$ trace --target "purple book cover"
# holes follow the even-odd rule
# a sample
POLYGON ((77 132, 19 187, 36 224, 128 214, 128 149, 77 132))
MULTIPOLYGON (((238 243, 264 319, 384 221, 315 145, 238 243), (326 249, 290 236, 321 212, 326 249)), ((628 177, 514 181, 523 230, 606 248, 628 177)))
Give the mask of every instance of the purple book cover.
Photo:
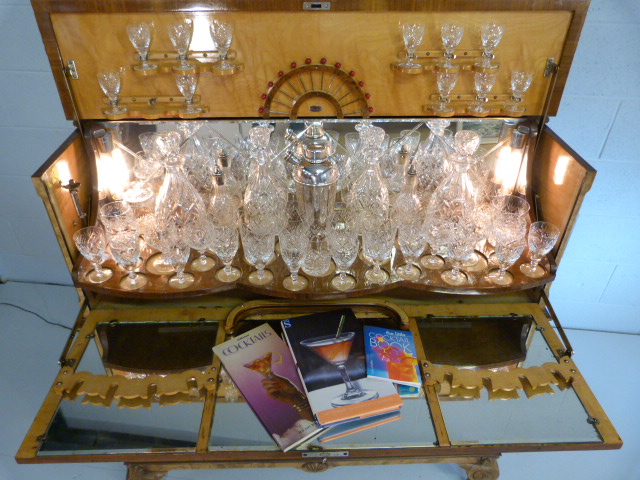
POLYGON ((317 425, 303 389, 296 367, 288 347, 270 326, 266 323, 228 341, 215 346, 213 350, 218 357, 244 397, 271 436, 283 451, 291 449, 324 430, 317 425))

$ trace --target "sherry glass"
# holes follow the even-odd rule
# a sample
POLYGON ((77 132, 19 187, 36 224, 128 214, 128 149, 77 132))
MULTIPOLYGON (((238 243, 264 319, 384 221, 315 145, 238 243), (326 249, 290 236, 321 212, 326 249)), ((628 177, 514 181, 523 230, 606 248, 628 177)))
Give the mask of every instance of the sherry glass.
POLYGON ((363 249, 363 256, 375 266, 365 272, 365 277, 370 283, 383 284, 389 279, 389 274, 381 268, 381 265, 392 257, 393 253, 393 248, 397 230, 397 226, 389 219, 374 230, 367 230, 362 233, 363 249))
POLYGON ((288 217, 283 229, 278 234, 280 245, 280 254, 289 269, 290 273, 283 281, 283 285, 287 290, 294 291, 299 291, 305 288, 308 284, 308 280, 303 276, 299 276, 299 271, 309 250, 310 242, 310 225, 294 208, 288 213, 288 217))
POLYGON ((340 407, 378 398, 378 392, 371 390, 363 390, 351 381, 347 370, 346 365, 353 342, 355 336, 355 332, 340 332, 340 329, 336 335, 330 335, 306 339, 300 342, 303 347, 307 348, 322 359, 337 367, 341 375, 346 388, 345 392, 331 400, 332 407, 340 407))
POLYGON ((90 226, 76 231, 73 236, 74 241, 80 252, 86 259, 93 263, 94 269, 85 274, 85 278, 92 283, 102 283, 111 278, 113 273, 111 269, 101 267, 101 263, 104 261, 106 246, 106 237, 105 232, 101 227, 95 226, 90 226))
POLYGON ((274 251, 275 235, 270 233, 263 234, 252 231, 243 222, 240 226, 242 244, 246 261, 258 269, 250 273, 248 277, 249 282, 255 285, 265 285, 273 281, 274 276, 270 270, 266 269, 266 265, 274 258, 274 251))
POLYGON ((505 106, 504 110, 511 113, 515 113, 519 114, 524 112, 527 108, 519 104, 522 102, 524 93, 528 90, 532 83, 534 74, 523 71, 517 70, 512 72, 511 79, 511 87, 513 104, 505 106))
POLYGON ((128 111, 126 107, 119 105, 119 96, 122 84, 122 80, 123 68, 116 68, 118 69, 100 71, 97 76, 99 84, 104 93, 109 99, 110 109, 103 111, 107 115, 120 115, 125 113, 128 111))
POLYGON ((219 60, 214 64, 213 68, 217 70, 230 70, 234 68, 234 64, 227 61, 229 50, 232 42, 234 30, 233 24, 219 20, 214 19, 210 26, 211 37, 215 47, 219 55, 219 60))
POLYGON ((170 287, 177 289, 185 289, 192 285, 195 281, 195 277, 191 273, 185 272, 186 265, 190 256, 190 247, 184 245, 179 243, 166 245, 163 249, 163 255, 167 260, 175 269, 176 273, 169 278, 168 283, 170 287))
POLYGON ((495 247, 495 256, 499 268, 492 270, 488 273, 488 277, 491 282, 497 285, 504 286, 510 285, 513 281, 514 278, 512 273, 506 270, 517 261, 523 253, 526 243, 524 237, 523 237, 509 243, 498 243, 495 247))
POLYGON ((127 271, 127 275, 120 280, 120 287, 126 290, 136 290, 141 288, 147 284, 147 279, 145 275, 140 273, 134 272, 140 261, 140 240, 137 231, 125 230, 109 234, 109 245, 112 254, 117 263, 127 271))
POLYGON ((418 261, 426 246, 427 242, 427 233, 423 218, 420 216, 411 223, 400 225, 398 229, 398 244, 403 255, 406 261, 405 265, 399 267, 396 271, 400 277, 406 280, 413 281, 419 280, 422 272, 417 265, 418 261))
POLYGON ((132 68, 137 71, 148 72, 158 69, 158 65, 149 63, 149 50, 152 38, 152 24, 142 22, 127 25, 127 30, 128 36, 132 44, 139 54, 141 63, 132 68))
POLYGON ((545 255, 551 251, 555 245, 560 235, 560 231, 558 227, 551 223, 542 221, 531 223, 528 236, 528 244, 531 261, 523 264, 520 267, 521 272, 527 276, 533 278, 539 278, 545 275, 545 269, 539 263, 545 255))
POLYGON ((327 231, 327 239, 330 253, 340 273, 331 280, 331 286, 336 289, 342 291, 346 291, 356 287, 357 281, 353 276, 346 273, 356 259, 359 251, 359 241, 357 232, 350 226, 345 217, 345 207, 343 203, 336 206, 336 212, 327 231))
POLYGON ((188 230, 188 238, 190 247, 199 252, 199 257, 193 260, 190 266, 192 270, 199 272, 206 272, 212 269, 216 263, 215 259, 206 255, 206 251, 213 244, 214 230, 213 224, 205 217, 200 219, 192 226, 188 230))
POLYGON ((178 74, 176 77, 176 82, 179 90, 185 98, 185 108, 180 109, 180 113, 189 115, 201 113, 203 109, 193 106, 194 96, 196 91, 198 80, 197 74, 178 74))
POLYGON ((235 224, 228 225, 214 224, 213 242, 211 248, 212 250, 224 264, 224 267, 216 272, 215 277, 220 281, 226 283, 231 283, 241 278, 242 272, 239 268, 232 266, 232 262, 235 257, 238 250, 240 241, 239 238, 238 230, 235 224))
POLYGON ((489 109, 484 105, 488 100, 487 96, 494 86, 498 76, 497 69, 486 69, 482 71, 476 71, 474 74, 474 89, 476 93, 476 101, 468 109, 469 112, 473 114, 484 115, 489 114, 489 109))
POLYGON ((105 228, 107 234, 118 233, 122 231, 135 231, 135 219, 133 209, 130 204, 120 200, 116 201, 110 202, 100 207, 100 219, 105 228))
POLYGON ((418 23, 402 23, 401 27, 404 43, 407 50, 406 60, 398 65, 401 67, 412 69, 418 69, 423 66, 419 63, 415 62, 416 56, 415 51, 422 41, 425 31, 425 25, 418 23))
POLYGON ((497 67, 491 62, 495 57, 493 52, 502 39, 504 31, 504 26, 493 22, 482 24, 481 31, 481 39, 483 51, 483 60, 480 66, 487 68, 497 67))
POLYGON ((455 49, 460 43, 464 33, 464 27, 453 23, 444 23, 441 28, 441 37, 445 53, 444 55, 445 61, 443 65, 445 68, 449 68, 453 67, 452 60, 456 58, 455 53, 455 49))
POLYGON ((195 69, 195 64, 188 62, 188 52, 192 37, 193 29, 193 22, 189 18, 181 22, 169 25, 168 30, 170 39, 174 47, 178 53, 179 64, 173 66, 173 70, 180 71, 185 71, 195 69))
POLYGON ((437 85, 440 97, 440 102, 433 105, 433 110, 437 113, 447 115, 452 115, 456 110, 449 105, 450 100, 449 95, 457 83, 459 71, 458 69, 444 68, 437 68, 436 78, 437 80, 437 85))

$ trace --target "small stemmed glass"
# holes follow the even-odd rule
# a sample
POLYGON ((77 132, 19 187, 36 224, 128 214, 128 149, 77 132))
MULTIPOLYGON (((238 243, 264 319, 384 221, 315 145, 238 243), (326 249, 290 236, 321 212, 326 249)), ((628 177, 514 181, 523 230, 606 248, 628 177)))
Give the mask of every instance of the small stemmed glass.
POLYGON ((248 277, 249 282, 255 285, 265 285, 273 281, 274 276, 272 272, 265 267, 274 258, 275 235, 271 233, 261 234, 256 233, 249 229, 243 221, 240 226, 242 244, 245 257, 248 263, 256 267, 256 271, 251 272, 248 277))
POLYGON ((134 70, 144 72, 152 71, 157 69, 159 65, 149 63, 149 50, 152 38, 153 25, 145 22, 138 22, 140 23, 129 24, 127 27, 128 36, 132 44, 139 54, 141 63, 133 67, 134 70))
POLYGON ((511 79, 511 87, 513 104, 507 105, 504 107, 504 111, 511 113, 519 114, 523 113, 527 108, 519 104, 522 102, 524 93, 529 89, 533 80, 533 73, 529 73, 524 71, 517 70, 512 72, 511 79))
POLYGON ((425 31, 425 25, 418 23, 401 23, 401 29, 404 43, 407 50, 406 60, 398 65, 403 68, 414 69, 422 69, 422 64, 415 62, 416 56, 415 52, 422 41, 425 31))
POLYGON ((504 31, 504 26, 493 22, 485 24, 481 26, 481 39, 483 51, 483 59, 480 65, 485 68, 493 68, 498 67, 491 62, 495 58, 493 52, 502 39, 504 31))
POLYGON ((169 278, 168 283, 170 287, 177 289, 185 289, 192 285, 195 281, 195 277, 191 273, 185 272, 185 269, 190 256, 190 247, 180 243, 179 241, 174 243, 163 246, 163 254, 166 259, 175 269, 176 273, 169 278))
POLYGON ((185 107, 180 109, 180 113, 188 115, 197 114, 201 113, 202 109, 198 107, 194 107, 193 104, 195 94, 198 82, 198 74, 178 74, 176 77, 176 82, 179 90, 185 98, 185 107))
POLYGON ((381 265, 392 257, 393 253, 393 248, 396 236, 397 228, 396 224, 389 218, 384 222, 375 230, 370 230, 362 233, 363 249, 363 256, 375 266, 365 272, 365 277, 370 283, 383 284, 389 279, 389 274, 381 268, 381 265))
POLYGON ((110 279, 113 273, 111 269, 100 267, 104 260, 106 247, 106 236, 104 231, 101 227, 95 226, 91 226, 83 228, 74 233, 73 238, 78 249, 83 256, 93 264, 94 269, 85 274, 85 278, 92 283, 102 283, 110 279))
POLYGON ((120 287, 125 290, 136 290, 141 288, 147 284, 147 279, 145 275, 134 271, 140 262, 140 239, 137 231, 131 230, 122 230, 117 232, 113 232, 109 234, 109 245, 112 254, 117 263, 127 271, 127 275, 120 280, 120 287))
POLYGON ((126 107, 119 105, 119 94, 121 89, 123 69, 121 67, 113 70, 106 70, 98 73, 98 82, 105 95, 109 98, 110 109, 104 111, 104 114, 109 115, 120 115, 125 113, 128 111, 126 107))
POLYGON ((118 200, 116 201, 110 202, 100 207, 100 220, 104 226, 107 234, 109 235, 123 231, 138 231, 135 227, 135 219, 133 209, 130 204, 123 201, 118 200))
POLYGON ((429 270, 440 270, 445 264, 445 260, 438 254, 438 247, 442 245, 441 239, 439 233, 439 229, 427 219, 425 222, 425 237, 426 243, 425 248, 428 244, 430 248, 430 253, 423 256, 420 260, 420 265, 429 270))
POLYGON ((169 25, 168 30, 170 39, 174 47, 178 53, 179 64, 173 66, 173 70, 180 71, 186 71, 195 69, 195 64, 188 62, 188 52, 191 41, 193 30, 193 23, 191 19, 185 19, 184 21, 169 25))
POLYGON ((444 23, 441 28, 441 38, 445 52, 444 56, 445 60, 443 66, 446 68, 451 68, 454 66, 452 60, 456 58, 455 53, 455 49, 460 43, 464 33, 464 27, 453 23, 444 23))
POLYGON ((345 205, 342 203, 336 205, 335 214, 327 231, 327 239, 330 252, 340 274, 331 279, 331 286, 336 289, 342 291, 350 290, 356 286, 357 282, 353 276, 346 273, 356 259, 359 251, 359 241, 358 234, 349 223, 346 217, 345 205))
POLYGON ((212 246, 214 235, 214 226, 208 219, 202 218, 194 225, 189 228, 189 239, 190 247, 199 252, 198 258, 194 259, 190 266, 192 270, 199 272, 206 272, 212 269, 216 264, 215 259, 206 255, 206 251, 212 246))
POLYGON ((476 115, 486 115, 489 113, 489 109, 484 105, 488 100, 487 96, 494 86, 497 79, 497 69, 485 69, 474 72, 474 89, 476 93, 476 102, 468 108, 469 112, 476 115))
POLYGON ((438 91, 440 96, 440 102, 433 105, 432 108, 435 112, 441 115, 449 116, 455 114, 455 109, 449 105, 450 100, 449 96, 458 81, 459 69, 455 68, 448 68, 436 67, 436 75, 438 91))
POLYGON ((398 244, 403 255, 406 261, 405 265, 399 267, 396 271, 399 276, 405 280, 414 281, 419 280, 422 273, 418 266, 418 262, 427 244, 427 235, 425 223, 423 217, 419 215, 413 222, 405 224, 401 224, 398 229, 398 244))
POLYGON ((495 257, 499 268, 490 271, 487 276, 491 282, 497 285, 506 286, 511 284, 514 278, 512 273, 508 272, 507 269, 517 261, 523 253, 526 243, 524 237, 523 237, 508 243, 498 242, 495 248, 495 257))
POLYGON ((240 241, 238 231, 236 224, 220 224, 214 223, 214 231, 211 249, 223 263, 224 267, 216 272, 215 276, 220 282, 229 283, 238 280, 242 275, 242 271, 238 268, 232 266, 232 262, 235 257, 238 250, 240 241))
POLYGON ((234 31, 233 24, 219 20, 214 19, 210 26, 210 33, 215 47, 218 52, 219 60, 214 64, 213 68, 216 70, 230 70, 234 68, 234 64, 228 61, 228 52, 232 43, 233 35, 234 31))
POLYGON ((530 252, 531 262, 523 263, 520 267, 521 272, 527 276, 533 278, 539 278, 545 275, 545 269, 538 265, 542 258, 553 249, 560 235, 560 231, 558 227, 551 223, 542 221, 531 223, 528 236, 528 245, 530 252))
POLYGON ((283 229, 278 235, 280 246, 280 254, 289 269, 290 273, 283 281, 283 285, 287 290, 294 291, 299 291, 305 288, 308 284, 308 280, 303 276, 298 275, 309 249, 310 243, 310 226, 303 216, 300 215, 296 209, 291 209, 288 213, 286 222, 283 229))

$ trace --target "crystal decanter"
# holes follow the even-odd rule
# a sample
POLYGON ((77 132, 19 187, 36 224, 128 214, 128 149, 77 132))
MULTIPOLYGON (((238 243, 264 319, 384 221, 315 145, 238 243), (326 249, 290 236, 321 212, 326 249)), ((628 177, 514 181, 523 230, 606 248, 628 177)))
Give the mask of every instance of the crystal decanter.
POLYGON ((210 197, 209 208, 209 212, 217 225, 232 226, 236 224, 237 217, 241 206, 242 200, 237 191, 228 182, 223 170, 218 165, 213 175, 213 189, 210 197))
POLYGON ((453 153, 453 149, 450 144, 451 140, 450 133, 445 130, 450 124, 450 120, 437 119, 433 119, 426 122, 430 130, 428 138, 421 144, 416 153, 414 161, 415 166, 418 177, 417 182, 418 195, 423 202, 427 202, 430 196, 443 179, 448 174, 448 165, 447 158, 453 153))

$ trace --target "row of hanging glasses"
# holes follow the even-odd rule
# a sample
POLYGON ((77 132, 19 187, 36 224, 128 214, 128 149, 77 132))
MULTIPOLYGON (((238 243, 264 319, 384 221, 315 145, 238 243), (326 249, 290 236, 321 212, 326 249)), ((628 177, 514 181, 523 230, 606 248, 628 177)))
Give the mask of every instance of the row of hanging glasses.
POLYGON ((560 231, 548 222, 529 223, 529 204, 519 196, 496 194, 481 163, 487 152, 479 149, 480 135, 468 129, 451 134, 448 120, 440 119, 420 123, 391 140, 383 129, 363 120, 340 144, 338 131, 326 131, 320 121, 305 122, 304 129, 289 129, 282 135, 273 135, 274 126, 261 123, 232 143, 207 124, 182 122, 178 131, 140 133, 141 151, 136 154, 131 181, 119 199, 101 205, 99 218, 102 225, 79 230, 75 238, 79 250, 95 267, 84 275, 88 282, 103 283, 114 274, 102 265, 109 253, 127 273, 120 281, 121 288, 134 291, 147 285, 146 274, 168 275, 168 286, 181 290, 192 286, 197 278, 190 272, 211 273, 219 282, 235 282, 244 277, 253 285, 273 285, 276 279, 269 266, 279 255, 291 274, 282 280, 282 287, 293 292, 308 289, 309 277, 325 277, 335 272, 330 281, 331 288, 340 291, 398 281, 427 281, 428 271, 438 272, 442 281, 453 286, 472 286, 471 272, 484 272, 488 282, 502 286, 512 284, 514 277, 508 270, 528 247, 531 261, 520 266, 522 274, 537 279, 547 273, 538 263, 554 246, 560 231), (254 270, 244 273, 236 259, 240 250, 254 270), (352 268, 358 258, 369 266, 361 276, 352 268), (478 249, 488 242, 494 249, 488 260, 478 249), (406 262, 392 270, 398 252, 406 262), (420 127, 428 127, 428 137, 421 142, 420 127))

